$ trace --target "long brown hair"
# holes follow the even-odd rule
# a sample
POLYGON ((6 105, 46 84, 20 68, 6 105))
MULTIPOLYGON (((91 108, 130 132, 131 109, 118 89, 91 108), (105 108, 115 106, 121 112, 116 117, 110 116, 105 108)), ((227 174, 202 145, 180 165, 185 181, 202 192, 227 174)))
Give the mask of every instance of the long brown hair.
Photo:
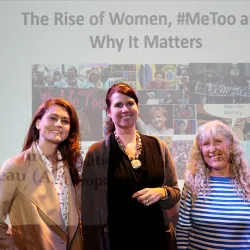
MULTIPOLYGON (((133 88, 128 85, 129 84, 123 83, 118 83, 116 84, 115 84, 111 87, 108 90, 106 96, 106 114, 109 109, 110 109, 111 103, 111 98, 114 93, 120 93, 125 95, 131 98, 133 98, 137 105, 138 105, 138 98, 133 88)), ((115 126, 111 118, 107 118, 106 122, 105 135, 107 135, 114 132, 115 130, 115 126)))
POLYGON ((52 98, 42 103, 34 115, 26 136, 23 146, 22 151, 24 151, 30 148, 33 142, 37 141, 39 138, 39 131, 36 127, 36 123, 38 119, 41 119, 48 109, 50 107, 53 105, 58 105, 66 109, 70 117, 70 129, 68 137, 64 141, 59 144, 58 149, 61 153, 64 161, 65 159, 69 166, 70 173, 73 184, 76 185, 80 182, 80 177, 77 168, 78 164, 82 163, 82 158, 80 150, 81 150, 80 141, 80 131, 78 117, 76 112, 73 106, 67 101, 63 99, 57 98, 52 98))

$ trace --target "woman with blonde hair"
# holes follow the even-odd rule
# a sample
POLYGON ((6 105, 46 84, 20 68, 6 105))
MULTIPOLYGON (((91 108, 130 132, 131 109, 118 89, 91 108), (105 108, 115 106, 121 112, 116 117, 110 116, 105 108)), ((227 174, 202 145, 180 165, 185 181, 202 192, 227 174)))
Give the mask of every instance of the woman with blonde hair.
POLYGON ((177 227, 177 233, 178 249, 250 249, 250 175, 241 145, 233 131, 226 125, 219 121, 211 121, 201 126, 198 130, 195 137, 191 156, 186 171, 184 188, 182 194, 180 212, 177 227))
POLYGON ((165 106, 166 107, 157 105, 150 108, 149 113, 151 119, 151 123, 149 124, 145 124, 143 120, 139 117, 138 118, 136 122, 136 126, 138 130, 142 133, 147 134, 145 135, 161 136, 174 134, 174 132, 173 128, 171 128, 167 127, 166 123, 170 120, 170 116, 169 109, 165 106))
POLYGON ((86 85, 86 88, 90 88, 103 89, 103 84, 100 79, 100 71, 99 73, 98 69, 94 68, 89 72, 86 85))

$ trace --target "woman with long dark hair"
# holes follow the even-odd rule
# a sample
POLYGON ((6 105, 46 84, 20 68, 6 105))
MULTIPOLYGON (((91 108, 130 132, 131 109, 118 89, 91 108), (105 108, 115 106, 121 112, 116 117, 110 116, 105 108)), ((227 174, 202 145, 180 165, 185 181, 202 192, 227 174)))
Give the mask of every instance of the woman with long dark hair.
POLYGON ((80 145, 79 142, 80 136, 78 118, 75 110, 71 104, 62 99, 55 98, 44 102, 38 109, 35 114, 30 125, 21 153, 9 159, 5 162, 0 170, 1 181, 0 186, 0 249, 67 249, 82 249, 82 243, 79 207, 77 199, 77 184, 81 181, 77 168, 81 163, 80 145), (6 215, 9 215, 10 225, 5 224, 6 215))

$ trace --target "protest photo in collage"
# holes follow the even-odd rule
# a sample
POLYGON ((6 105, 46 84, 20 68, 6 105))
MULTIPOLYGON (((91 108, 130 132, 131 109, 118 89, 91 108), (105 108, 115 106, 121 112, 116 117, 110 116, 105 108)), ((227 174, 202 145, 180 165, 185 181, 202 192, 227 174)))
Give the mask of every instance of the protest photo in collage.
POLYGON ((201 104, 218 104, 241 103, 249 103, 250 89, 249 90, 250 78, 250 64, 244 63, 235 64, 225 63, 192 63, 188 65, 190 74, 189 78, 190 84, 190 90, 192 98, 190 103, 201 104))
POLYGON ((200 63, 178 64, 124 64, 94 63, 64 63, 62 64, 33 64, 31 72, 32 100, 32 110, 33 114, 43 101, 53 97, 59 97, 68 100, 76 109, 79 119, 83 151, 87 150, 90 145, 104 137, 106 116, 105 109, 105 98, 107 90, 115 83, 123 82, 129 84, 137 93, 139 100, 139 116, 136 125, 140 133, 156 136, 164 140, 175 154, 181 157, 175 159, 178 169, 178 179, 183 177, 182 170, 187 157, 187 153, 176 153, 181 148, 185 148, 186 144, 190 146, 190 142, 194 136, 198 127, 208 121, 216 119, 221 121, 232 127, 240 141, 244 144, 247 159, 250 161, 250 118, 249 114, 250 106, 250 63, 200 63))
POLYGON ((192 148, 193 141, 191 140, 176 140, 172 141, 172 155, 176 165, 177 175, 178 179, 180 180, 184 179, 184 171, 186 167, 188 161, 188 157, 190 156, 192 148))
POLYGON ((195 105, 173 105, 174 120, 175 119, 195 119, 196 117, 196 112, 195 105))

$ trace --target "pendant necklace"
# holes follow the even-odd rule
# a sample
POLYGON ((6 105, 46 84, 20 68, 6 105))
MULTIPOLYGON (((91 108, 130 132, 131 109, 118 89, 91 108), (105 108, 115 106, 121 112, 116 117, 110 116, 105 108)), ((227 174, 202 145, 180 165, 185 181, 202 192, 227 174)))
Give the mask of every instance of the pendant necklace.
POLYGON ((120 149, 127 155, 130 161, 133 168, 135 169, 140 168, 142 164, 140 160, 138 159, 140 154, 141 154, 142 149, 142 145, 140 136, 138 131, 136 129, 136 145, 135 156, 134 158, 130 156, 124 144, 121 140, 119 136, 116 133, 116 131, 114 131, 115 138, 118 144, 120 149))

